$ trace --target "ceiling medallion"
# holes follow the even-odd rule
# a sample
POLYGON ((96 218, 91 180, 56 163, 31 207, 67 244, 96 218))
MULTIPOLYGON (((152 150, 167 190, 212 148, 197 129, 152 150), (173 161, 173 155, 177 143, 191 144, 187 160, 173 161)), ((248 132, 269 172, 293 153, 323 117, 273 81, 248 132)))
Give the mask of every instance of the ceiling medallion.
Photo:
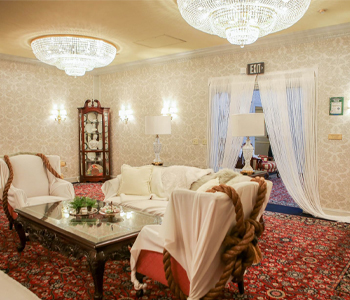
POLYGON ((243 49, 244 45, 253 43, 260 37, 288 28, 297 22, 305 13, 309 6, 311 0, 177 0, 178 7, 183 18, 193 27, 204 32, 226 38, 231 44, 240 45, 243 49))
POLYGON ((107 66, 109 64, 114 60, 117 50, 115 46, 108 42, 100 39, 85 36, 65 35, 51 35, 35 38, 31 43, 32 49, 36 57, 43 62, 57 67, 57 68, 65 71, 67 75, 74 76, 83 76, 86 71, 90 71, 95 68, 107 66))

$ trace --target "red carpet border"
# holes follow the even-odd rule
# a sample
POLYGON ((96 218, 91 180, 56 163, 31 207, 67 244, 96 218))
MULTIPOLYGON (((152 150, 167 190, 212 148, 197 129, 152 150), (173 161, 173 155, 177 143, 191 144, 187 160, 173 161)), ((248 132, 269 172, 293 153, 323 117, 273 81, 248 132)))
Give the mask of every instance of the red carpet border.
MULTIPOLYGON (((266 229, 260 240, 260 245, 264 258, 260 264, 249 268, 245 278, 245 295, 239 296, 236 285, 232 284, 224 292, 222 300, 237 299, 251 299, 255 300, 276 299, 335 300, 350 299, 350 282, 349 277, 350 251, 350 224, 339 223, 269 212, 265 212, 266 229)), ((70 259, 48 250, 34 242, 28 242, 26 248, 20 255, 17 251, 18 237, 15 230, 9 231, 6 217, 0 207, 0 228, 1 232, 0 243, 0 269, 7 271, 10 276, 32 291, 42 299, 65 299, 82 300, 93 299, 94 286, 88 265, 85 259, 80 260, 70 259)), ((135 292, 130 281, 130 268, 128 259, 121 261, 108 261, 105 268, 104 285, 104 299, 128 300, 136 299, 135 292)), ((148 278, 149 291, 141 300, 175 300, 168 288, 148 278)), ((76 187, 77 194, 81 193, 80 187, 84 189, 86 196, 95 197, 100 195, 96 189, 101 184, 81 184, 76 187)))

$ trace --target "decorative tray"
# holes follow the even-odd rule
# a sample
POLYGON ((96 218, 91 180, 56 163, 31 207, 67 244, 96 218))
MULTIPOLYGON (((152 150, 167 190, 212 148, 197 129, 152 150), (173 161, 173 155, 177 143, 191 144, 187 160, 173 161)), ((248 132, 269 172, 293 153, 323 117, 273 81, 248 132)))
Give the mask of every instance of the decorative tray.
POLYGON ((95 214, 99 211, 98 210, 97 208, 92 208, 91 211, 87 211, 87 210, 83 212, 78 212, 80 213, 76 214, 76 210, 75 209, 71 209, 69 212, 70 215, 77 216, 85 216, 95 214))
POLYGON ((112 210, 110 206, 106 206, 101 208, 100 207, 99 213, 106 216, 112 216, 118 214, 120 211, 120 209, 114 206, 113 205, 112 210))

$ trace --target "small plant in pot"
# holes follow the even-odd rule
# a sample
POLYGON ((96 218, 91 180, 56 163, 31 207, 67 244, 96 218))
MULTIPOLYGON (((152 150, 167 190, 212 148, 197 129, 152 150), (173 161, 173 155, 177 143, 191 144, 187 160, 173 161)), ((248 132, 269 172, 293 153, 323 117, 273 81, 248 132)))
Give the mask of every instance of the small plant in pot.
POLYGON ((70 204, 70 205, 74 210, 75 208, 76 214, 79 214, 81 209, 85 204, 85 200, 84 197, 82 197, 76 196, 70 204))
POLYGON ((90 212, 91 211, 93 206, 96 204, 96 200, 88 197, 86 197, 85 201, 87 208, 87 210, 90 212))

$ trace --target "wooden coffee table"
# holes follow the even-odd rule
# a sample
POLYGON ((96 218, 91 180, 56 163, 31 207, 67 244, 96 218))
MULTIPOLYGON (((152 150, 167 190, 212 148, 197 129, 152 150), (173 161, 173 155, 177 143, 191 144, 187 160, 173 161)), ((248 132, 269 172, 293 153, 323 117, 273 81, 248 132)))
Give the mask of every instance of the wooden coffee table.
MULTIPOLYGON (((19 236, 21 244, 18 248, 20 252, 24 250, 27 238, 31 241, 37 241, 45 247, 51 250, 56 251, 65 256, 79 258, 86 257, 92 274, 95 286, 95 290, 94 299, 103 299, 103 279, 105 263, 108 259, 119 259, 124 258, 129 255, 128 247, 136 238, 141 229, 146 225, 157 224, 161 224, 161 218, 156 216, 139 212, 124 208, 120 214, 112 219, 106 218, 98 212, 87 216, 73 216, 69 214, 68 206, 68 202, 65 201, 20 208, 15 210, 18 215, 14 225, 19 236)), ((103 206, 103 202, 98 201, 98 210, 103 206)))

